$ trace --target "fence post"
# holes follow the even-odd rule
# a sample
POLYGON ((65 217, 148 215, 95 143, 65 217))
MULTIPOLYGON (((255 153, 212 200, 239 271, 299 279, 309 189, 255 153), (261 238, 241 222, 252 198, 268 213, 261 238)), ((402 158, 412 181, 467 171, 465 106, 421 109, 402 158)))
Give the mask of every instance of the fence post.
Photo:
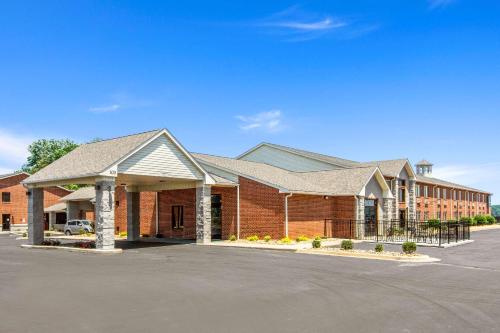
POLYGON ((349 235, 351 240, 352 238, 352 232, 353 234, 352 229, 352 220, 349 220, 349 235))
POLYGON ((439 225, 439 247, 441 247, 441 243, 442 231, 442 226, 440 222, 439 225))
POLYGON ((450 231, 449 222, 447 225, 447 241, 449 245, 450 242, 450 231))

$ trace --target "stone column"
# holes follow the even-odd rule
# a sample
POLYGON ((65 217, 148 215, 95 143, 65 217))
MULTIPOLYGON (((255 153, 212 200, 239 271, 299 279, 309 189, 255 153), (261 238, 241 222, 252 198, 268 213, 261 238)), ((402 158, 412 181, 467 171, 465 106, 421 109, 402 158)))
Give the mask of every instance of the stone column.
POLYGON ((416 180, 410 178, 409 182, 408 197, 409 197, 408 208, 408 219, 411 220, 415 220, 416 218, 416 180))
POLYGON ((79 213, 79 202, 71 201, 67 201, 67 211, 66 209, 67 216, 67 220, 79 219, 80 218, 79 213))
POLYGON ((211 187, 207 185, 203 184, 196 187, 196 239, 197 243, 202 244, 211 243, 211 187))
POLYGON ((95 190, 96 190, 95 207, 95 215, 96 237, 96 249, 109 250, 114 249, 114 227, 115 229, 114 220, 114 205, 115 183, 114 178, 107 177, 104 177, 96 179, 95 190))
POLYGON ((386 221, 391 221, 393 218, 393 205, 394 199, 392 198, 384 198, 383 201, 383 220, 386 221))
POLYGON ((140 237, 140 192, 126 192, 127 210, 127 241, 137 241, 140 237))
POLYGON ((393 215, 392 219, 399 219, 399 178, 394 178, 392 181, 393 185, 392 188, 392 192, 394 197, 393 206, 393 215))
POLYGON ((360 239, 364 237, 365 225, 364 226, 365 212, 365 198, 361 196, 356 198, 356 211, 357 209, 355 225, 356 230, 355 235, 360 239))
POLYGON ((49 230, 52 230, 54 225, 56 221, 56 212, 49 212, 49 230))
POLYGON ((44 193, 43 188, 30 188, 28 191, 28 243, 32 245, 39 245, 43 242, 44 238, 44 193))

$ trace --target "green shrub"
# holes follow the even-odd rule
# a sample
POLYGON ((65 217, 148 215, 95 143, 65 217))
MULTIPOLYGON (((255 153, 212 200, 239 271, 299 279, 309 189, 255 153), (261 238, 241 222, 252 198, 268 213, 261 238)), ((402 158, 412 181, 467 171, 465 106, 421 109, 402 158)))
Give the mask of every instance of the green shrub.
POLYGON ((439 228, 441 223, 439 219, 429 219, 427 222, 427 226, 430 228, 438 229, 439 228))
POLYGON ((285 237, 281 239, 280 242, 284 244, 289 244, 293 241, 288 237, 285 237))
POLYGON ((483 215, 475 215, 473 219, 477 225, 483 225, 487 223, 487 220, 485 216, 483 215))
POLYGON ((470 224, 472 223, 472 219, 469 217, 463 216, 465 217, 461 217, 460 220, 460 222, 465 222, 470 224))
POLYGON ((248 236, 246 239, 249 241, 254 242, 259 240, 259 237, 256 235, 251 235, 253 236, 248 236))
POLYGON ((302 236, 298 236, 296 239, 296 243, 297 242, 309 241, 309 238, 305 236, 301 235, 302 236))
POLYGON ((79 231, 79 235, 83 235, 87 232, 85 230, 81 229, 79 231))
POLYGON ((352 250, 353 248, 353 242, 350 240, 343 240, 341 243, 341 248, 344 250, 352 250))
POLYGON ((377 243, 375 246, 375 252, 379 253, 384 251, 384 247, 383 244, 377 243))
POLYGON ((316 240, 320 240, 321 242, 322 239, 326 239, 326 237, 317 236, 313 239, 316 240))
POLYGON ((496 223, 496 219, 492 216, 491 215, 486 215, 485 217, 488 225, 489 224, 494 224, 496 223))
POLYGON ((229 241, 233 242, 237 240, 237 237, 235 235, 231 235, 229 238, 229 241))
POLYGON ((319 238, 317 238, 313 240, 312 243, 312 247, 315 248, 320 248, 321 246, 321 238, 317 239, 319 238))
POLYGON ((417 248, 417 246, 415 242, 404 242, 402 245, 402 249, 405 254, 411 254, 416 252, 417 248))
POLYGON ((270 235, 265 235, 267 236, 263 236, 265 237, 263 238, 265 242, 268 242, 272 239, 270 235))
POLYGON ((117 235, 120 237, 127 237, 127 232, 121 232, 117 235))

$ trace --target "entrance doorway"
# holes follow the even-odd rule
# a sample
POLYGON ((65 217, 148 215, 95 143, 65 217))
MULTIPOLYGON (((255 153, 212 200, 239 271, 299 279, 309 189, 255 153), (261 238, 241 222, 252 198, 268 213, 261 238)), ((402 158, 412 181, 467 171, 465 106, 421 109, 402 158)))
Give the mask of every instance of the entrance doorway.
POLYGON ((220 194, 211 195, 211 239, 222 239, 222 202, 220 194))
POLYGON ((11 215, 9 214, 2 214, 2 231, 10 231, 11 215))
POLYGON ((377 199, 366 199, 365 202, 365 236, 373 236, 376 234, 377 230, 377 205, 378 207, 377 199))

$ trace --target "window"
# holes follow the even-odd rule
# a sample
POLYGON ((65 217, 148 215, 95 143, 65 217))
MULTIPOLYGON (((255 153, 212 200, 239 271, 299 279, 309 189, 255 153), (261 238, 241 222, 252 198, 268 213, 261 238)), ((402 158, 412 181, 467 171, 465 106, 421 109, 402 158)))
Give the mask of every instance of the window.
POLYGON ((428 198, 428 186, 424 186, 424 197, 427 198, 428 198))
POLYGON ((453 200, 456 200, 457 198, 457 194, 456 190, 453 190, 453 200))
POLYGON ((436 188, 436 193, 435 197, 438 199, 442 198, 441 197, 441 192, 440 188, 436 188))
POLYGON ((447 189, 443 189, 442 193, 442 197, 443 199, 447 199, 447 189))
POLYGON ((405 202, 405 189, 401 188, 399 190, 399 196, 400 202, 405 202))
POLYGON ((420 187, 418 184, 415 188, 416 192, 416 197, 420 197, 420 187))
POLYGON ((430 212, 426 211, 424 213, 424 221, 427 221, 429 218, 429 213, 430 212))
POLYGON ((461 202, 462 198, 462 191, 459 191, 459 199, 461 202))
POLYGON ((416 220, 419 221, 421 220, 421 213, 422 212, 418 211, 416 213, 416 220))
POLYGON ((182 229, 183 227, 183 206, 172 206, 172 216, 171 214, 172 220, 172 229, 182 229))
POLYGON ((9 192, 2 192, 2 202, 6 203, 10 203, 11 201, 11 193, 9 192))

